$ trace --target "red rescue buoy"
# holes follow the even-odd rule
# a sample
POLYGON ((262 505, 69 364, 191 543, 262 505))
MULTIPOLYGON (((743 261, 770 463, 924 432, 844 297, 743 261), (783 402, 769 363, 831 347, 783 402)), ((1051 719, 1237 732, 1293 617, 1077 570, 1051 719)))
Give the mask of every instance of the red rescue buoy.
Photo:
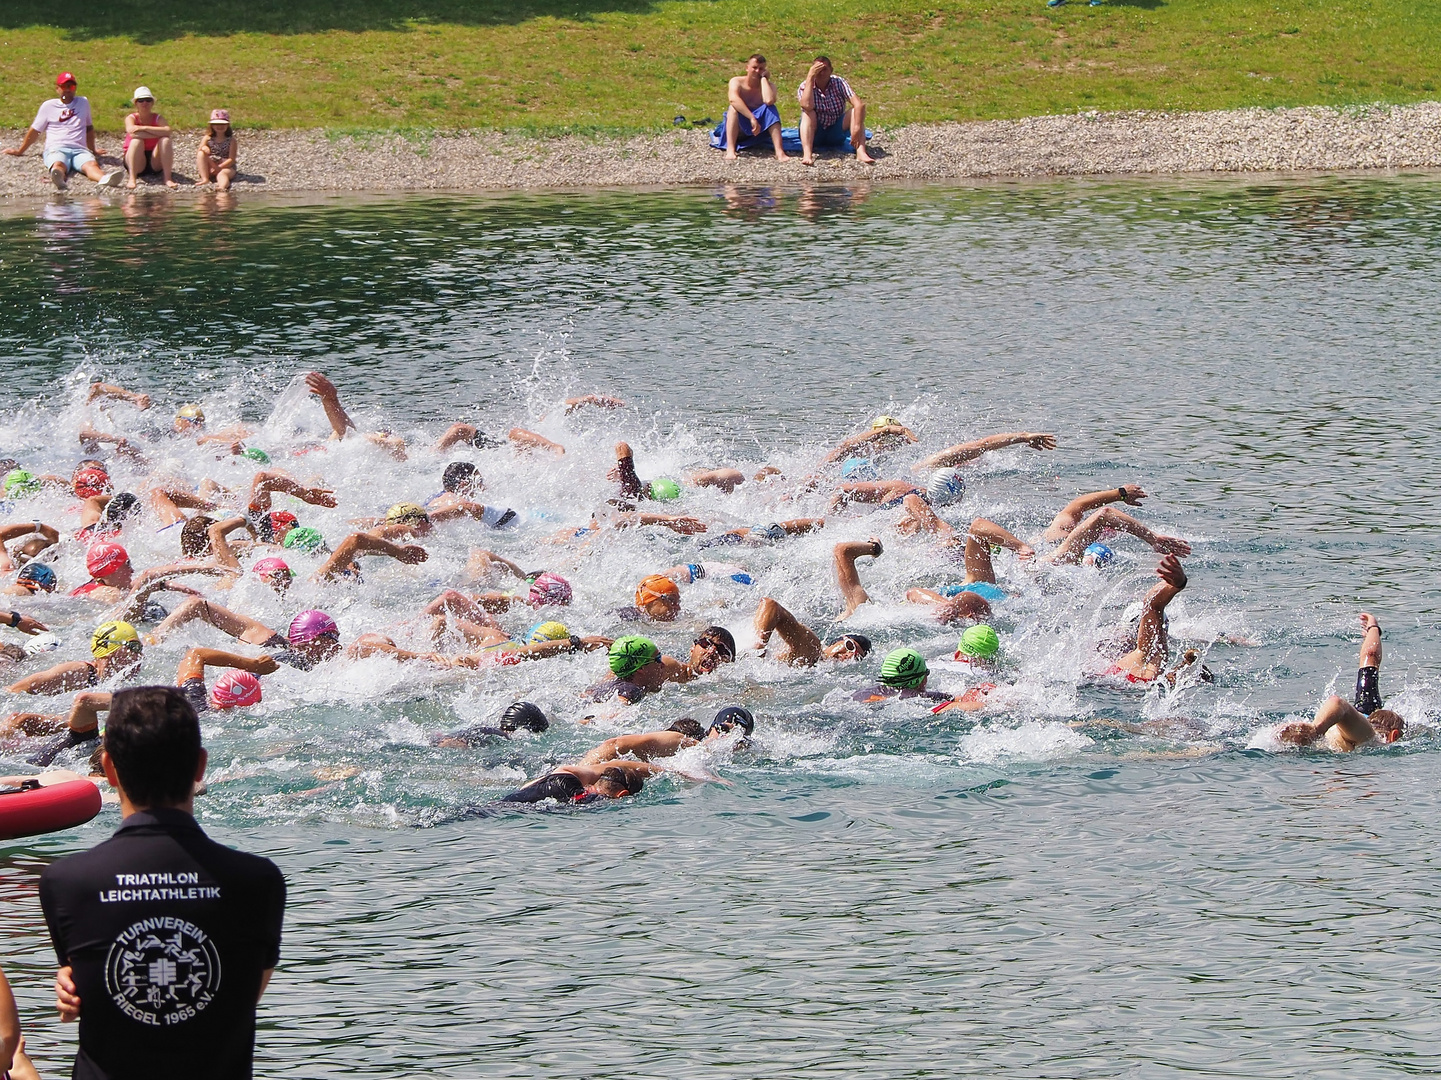
POLYGON ((99 813, 102 803, 100 792, 96 785, 86 780, 76 780, 21 791, 0 793, 0 841, 52 832, 88 822, 99 813))

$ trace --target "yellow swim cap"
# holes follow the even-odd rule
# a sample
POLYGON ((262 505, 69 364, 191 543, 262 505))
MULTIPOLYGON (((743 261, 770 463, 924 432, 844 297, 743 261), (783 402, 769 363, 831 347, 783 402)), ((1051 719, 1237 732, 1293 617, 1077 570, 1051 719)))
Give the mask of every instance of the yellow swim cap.
POLYGON ((200 406, 196 404, 186 404, 177 411, 176 417, 199 423, 203 423, 206 418, 200 406))
POLYGON ((124 647, 133 646, 137 651, 141 648, 138 634, 134 626, 127 622, 115 620, 103 623, 95 630, 91 640, 91 653, 97 659, 110 656, 124 647))
POLYGON ((884 428, 890 426, 901 426, 901 422, 897 419, 888 415, 880 415, 873 420, 871 426, 873 430, 884 428))
POLYGON ((570 638, 570 632, 564 624, 554 620, 537 623, 527 632, 526 639, 527 643, 533 644, 547 641, 564 640, 570 638))
POLYGON ((429 520, 429 516, 423 508, 413 503, 399 503, 392 506, 386 514, 386 523, 398 523, 417 524, 429 520))

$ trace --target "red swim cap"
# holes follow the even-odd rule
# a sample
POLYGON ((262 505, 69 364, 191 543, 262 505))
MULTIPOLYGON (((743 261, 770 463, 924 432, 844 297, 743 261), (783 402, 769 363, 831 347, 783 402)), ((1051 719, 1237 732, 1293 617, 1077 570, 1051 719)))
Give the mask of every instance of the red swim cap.
POLYGON ((222 709, 248 706, 260 702, 262 696, 260 679, 249 671, 229 670, 218 678, 211 692, 211 698, 214 705, 222 709))
POLYGON ((282 543, 286 534, 298 525, 298 519, 293 513, 283 511, 274 511, 269 514, 269 520, 271 528, 271 541, 275 543, 282 543))
POLYGON ((78 471, 73 478, 73 488, 76 495, 81 498, 89 498, 108 493, 111 486, 110 478, 105 471, 95 468, 88 468, 78 471))
POLYGON ((127 551, 122 546, 112 543, 101 543, 90 548, 86 557, 86 570, 95 579, 115 573, 129 565, 130 561, 127 551))

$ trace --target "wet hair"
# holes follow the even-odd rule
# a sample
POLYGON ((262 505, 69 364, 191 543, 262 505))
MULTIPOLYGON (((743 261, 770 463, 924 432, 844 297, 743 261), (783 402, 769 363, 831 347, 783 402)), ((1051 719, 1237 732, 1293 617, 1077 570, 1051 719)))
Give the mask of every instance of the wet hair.
POLYGON ((499 723, 501 732, 510 732, 523 727, 537 734, 548 730, 549 722, 543 711, 533 703, 526 701, 517 701, 508 706, 501 716, 499 723))
POLYGON ((457 461, 448 464, 444 469, 442 481, 443 490, 447 492, 457 492, 463 488, 479 486, 483 483, 475 465, 469 462, 457 461))
POLYGON ((181 804, 190 798, 201 751, 200 727, 195 710, 180 691, 174 687, 148 686, 115 692, 105 726, 104 747, 114 765, 121 787, 132 803, 142 807, 163 807, 181 804))
POLYGON ((1373 711, 1367 718, 1374 729, 1385 732, 1396 731, 1398 739, 1404 734, 1405 724, 1403 718, 1393 710, 1383 708, 1373 711))
POLYGON ((638 773, 632 773, 618 767, 611 767, 604 770, 595 786, 609 785, 619 789, 613 797, 619 797, 620 791, 632 795, 637 794, 644 786, 644 778, 638 773))
POLYGON ((15 459, 6 457, 0 460, 0 473, 7 473, 19 468, 19 462, 15 459))
POLYGON ((118 492, 107 503, 104 512, 104 519, 111 523, 118 523, 137 515, 142 509, 139 499, 135 494, 128 492, 118 492))
POLYGON ((217 520, 204 515, 196 515, 185 522, 180 535, 180 547, 183 555, 194 556, 211 554, 212 546, 208 531, 217 520))
POLYGON ((689 717, 685 717, 673 722, 666 730, 677 733, 698 741, 704 738, 705 730, 699 722, 689 717))
POLYGON ((716 625, 706 627, 697 639, 708 639, 714 643, 723 654, 728 662, 734 662, 736 655, 736 648, 733 636, 726 628, 716 625))
POLYGON ((27 655, 23 647, 12 643, 7 643, 0 646, 0 659, 7 660, 13 662, 21 662, 27 659, 27 655))

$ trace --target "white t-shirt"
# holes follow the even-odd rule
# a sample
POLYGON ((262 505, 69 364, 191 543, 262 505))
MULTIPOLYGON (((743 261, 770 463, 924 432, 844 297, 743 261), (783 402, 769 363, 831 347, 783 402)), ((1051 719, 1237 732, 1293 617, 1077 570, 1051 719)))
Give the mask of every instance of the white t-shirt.
POLYGON ((45 152, 63 149, 87 148, 87 130, 92 124, 90 107, 87 98, 77 96, 67 106, 59 98, 47 100, 41 105, 31 126, 36 132, 46 134, 45 152))

